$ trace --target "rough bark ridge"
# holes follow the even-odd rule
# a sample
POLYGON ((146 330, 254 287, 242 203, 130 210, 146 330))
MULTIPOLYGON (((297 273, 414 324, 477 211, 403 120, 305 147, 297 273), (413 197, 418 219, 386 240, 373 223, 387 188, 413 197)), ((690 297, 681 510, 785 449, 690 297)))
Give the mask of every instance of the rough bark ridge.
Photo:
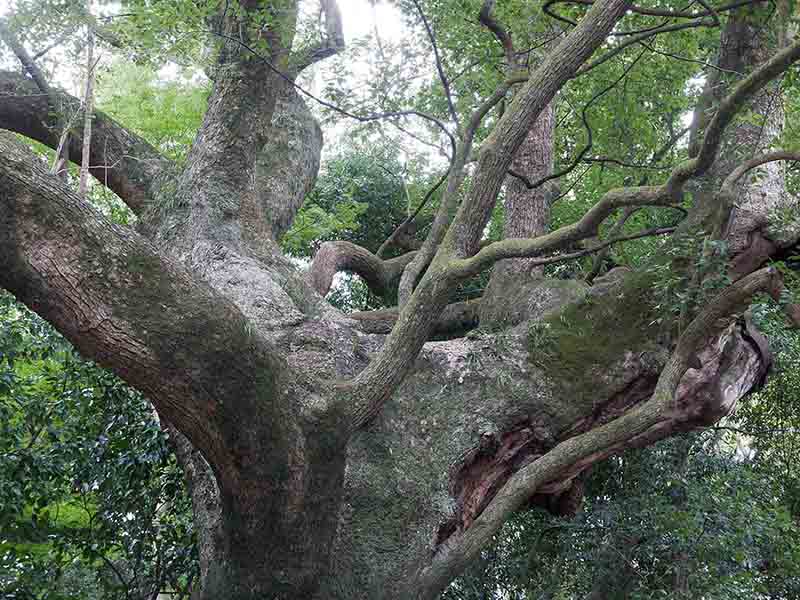
MULTIPOLYGON (((543 266, 535 266, 533 259, 511 259, 498 262, 493 268, 490 282, 485 292, 480 319, 483 326, 493 328, 516 324, 525 319, 527 314, 521 294, 527 295, 525 290, 543 275, 543 266)), ((554 187, 546 184, 531 190, 519 178, 508 176, 505 187, 505 220, 503 232, 503 238, 534 238, 547 232, 550 220, 550 205, 555 194, 554 187)), ((535 182, 551 174, 553 167, 553 139, 555 127, 555 112, 551 103, 540 114, 517 153, 511 166, 514 172, 522 174, 530 181, 535 182)))
MULTIPOLYGON (((0 138, 0 284, 51 322, 82 351, 145 392, 171 428, 179 459, 187 470, 201 542, 202 599, 435 598, 512 514, 534 500, 556 508, 574 501, 573 480, 589 465, 627 447, 647 444, 678 431, 715 422, 763 376, 764 357, 735 318, 755 292, 781 293, 778 273, 766 268, 745 276, 708 303, 676 340, 654 325, 653 274, 628 272, 598 279, 594 286, 542 287, 522 323, 499 332, 430 342, 450 309, 454 320, 474 320, 473 308, 445 309, 452 287, 501 259, 535 258, 595 235, 600 222, 621 207, 670 204, 680 198, 685 184, 712 167, 722 134, 741 105, 800 58, 800 42, 793 42, 732 88, 704 127, 695 158, 678 165, 663 185, 610 191, 579 222, 536 237, 509 238, 478 249, 480 238, 512 161, 531 128, 559 90, 603 42, 631 6, 626 0, 600 0, 523 82, 513 74, 468 120, 476 126, 513 85, 520 85, 514 100, 480 150, 471 190, 456 204, 475 128, 463 129, 441 212, 416 261, 428 268, 402 307, 388 315, 347 317, 328 307, 320 295, 332 270, 344 267, 338 258, 314 266, 311 284, 278 252, 275 239, 290 221, 318 161, 319 133, 280 73, 315 56, 313 49, 291 55, 291 36, 277 34, 258 2, 245 3, 240 13, 220 15, 222 37, 207 114, 182 172, 111 120, 96 114, 95 132, 118 156, 103 180, 141 215, 139 233, 110 224, 13 141, 0 138), (295 133, 278 132, 285 124, 273 112, 285 93, 295 133), (259 59, 234 39, 267 48, 259 59), (390 334, 364 333, 364 322, 377 323, 390 334), (299 173, 303 184, 285 181, 299 173), (292 196, 280 204, 280 189, 292 196)), ((23 92, 29 80, 7 73, 0 78, 9 94, 0 97, 0 125, 55 146, 59 138, 43 102, 23 92)), ((326 0, 327 18, 336 21, 335 3, 326 0)), ((493 3, 487 2, 481 17, 490 24, 493 3)), ((730 186, 717 199, 728 203, 730 186)))

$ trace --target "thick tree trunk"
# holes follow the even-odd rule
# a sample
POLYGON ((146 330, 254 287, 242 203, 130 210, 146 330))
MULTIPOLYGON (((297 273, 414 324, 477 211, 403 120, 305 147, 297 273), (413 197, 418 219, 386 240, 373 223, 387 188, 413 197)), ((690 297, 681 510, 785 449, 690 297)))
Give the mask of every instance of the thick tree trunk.
MULTIPOLYGON (((765 359, 734 316, 756 291, 774 288, 776 273, 765 269, 746 278, 711 302, 675 345, 658 327, 652 273, 628 273, 618 279, 549 290, 544 301, 531 304, 521 324, 494 335, 429 342, 452 287, 479 259, 472 255, 510 163, 532 123, 630 7, 622 0, 599 0, 519 92, 516 116, 503 118, 481 151, 474 185, 425 276, 388 335, 364 334, 359 322, 332 310, 277 250, 275 240, 299 201, 283 212, 258 191, 260 152, 269 147, 282 80, 261 61, 243 59, 238 43, 223 48, 206 118, 175 189, 141 184, 139 166, 118 172, 118 188, 138 207, 144 198, 154 210, 142 215, 142 235, 109 224, 11 142, 0 141, 0 284, 54 323, 80 349, 146 393, 162 416, 187 438, 175 437, 178 455, 189 476, 201 542, 202 600, 323 599, 352 598, 431 599, 441 592, 511 513, 535 499, 556 507, 585 468, 626 447, 646 445, 675 432, 714 423, 762 377, 765 359)), ((617 194, 591 212, 592 218, 643 194, 655 204, 671 198, 672 190, 649 189, 617 194)), ((116 142, 119 153, 140 143, 121 134, 112 121, 99 122, 95 134, 116 142)), ((313 164, 319 136, 305 128, 307 148, 298 154, 313 164)), ((568 242, 590 232, 574 227, 543 238, 568 242)), ((776 74, 800 56, 799 45, 771 65, 776 74)), ((280 40, 267 37, 275 64, 287 60, 280 40)), ((27 127, 50 141, 54 134, 38 122, 27 127)), ((263 33, 265 29, 240 27, 234 15, 230 31, 263 33)), ((8 109, 29 116, 32 104, 8 109)), ((688 167, 702 172, 704 162, 688 167)))
MULTIPOLYGON (((770 162, 742 179, 737 187, 737 200, 729 213, 719 214, 715 195, 723 180, 742 162, 768 150, 782 132, 784 119, 783 101, 779 87, 769 86, 750 100, 748 108, 761 119, 761 124, 742 122, 729 129, 713 167, 693 187, 695 202, 706 227, 727 242, 733 276, 738 277, 757 268, 780 247, 791 244, 797 233, 797 223, 781 223, 779 214, 795 202, 785 191, 784 163, 770 162)), ((775 39, 783 39, 787 22, 763 23, 750 9, 741 9, 730 14, 721 36, 720 49, 716 63, 719 69, 710 73, 702 96, 695 111, 690 147, 694 147, 717 103, 743 75, 751 71, 770 57, 775 51, 775 39)))

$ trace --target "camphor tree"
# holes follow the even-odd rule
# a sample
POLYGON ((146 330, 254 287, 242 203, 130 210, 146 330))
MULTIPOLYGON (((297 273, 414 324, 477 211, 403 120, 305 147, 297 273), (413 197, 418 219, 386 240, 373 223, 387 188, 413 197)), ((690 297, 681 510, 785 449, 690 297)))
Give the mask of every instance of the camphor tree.
MULTIPOLYGON (((763 338, 741 314, 755 294, 767 292, 798 314, 787 300, 780 271, 763 263, 797 242, 795 237, 773 233, 779 214, 786 222, 788 211, 741 200, 756 166, 800 158, 791 148, 770 148, 743 156, 735 152, 779 80, 790 86, 800 43, 784 32, 751 45, 764 5, 747 1, 691 7, 603 0, 540 7, 559 27, 531 60, 523 61, 526 18, 504 26, 493 3, 438 6, 414 2, 429 40, 442 94, 429 115, 416 107, 350 115, 361 120, 428 120, 441 130, 451 160, 433 223, 418 249, 387 259, 348 242, 323 243, 305 274, 281 254, 278 245, 311 187, 319 164, 321 134, 294 83, 301 70, 343 49, 341 18, 334 0, 321 0, 322 34, 298 33, 298 4, 251 0, 237 3, 174 3, 210 32, 213 87, 202 124, 184 161, 175 162, 99 110, 93 114, 89 170, 138 216, 136 228, 113 225, 11 136, 0 140, 0 285, 54 325, 84 355, 109 368, 149 398, 173 440, 190 489, 200 551, 201 598, 434 598, 449 585, 512 514, 534 503, 567 513, 581 500, 580 473, 614 453, 714 423, 763 378, 770 359, 763 338), (608 190, 575 217, 548 230, 542 224, 556 192, 543 181, 552 168, 552 103, 606 63, 630 65, 640 51, 662 57, 656 42, 684 30, 714 30, 720 51, 697 45, 688 60, 710 69, 686 147, 672 168, 608 190), (426 8, 478 23, 473 33, 491 47, 499 77, 493 90, 457 86, 445 65, 426 8), (672 239, 634 270, 625 270, 587 283, 542 279, 541 266, 593 255, 624 239, 668 234, 672 239), (336 271, 356 271, 376 292, 397 287, 398 308, 344 315, 323 300, 336 271), (533 190, 526 205, 523 189, 508 192, 506 238, 485 244, 483 234, 509 175, 533 190), (677 227, 649 227, 633 232, 604 225, 614 214, 635 224, 639 208, 686 213, 677 227), (482 300, 450 305, 456 288, 500 261, 506 261, 482 300), (733 234, 742 242, 728 258, 720 247, 733 234), (462 335, 480 322, 478 335, 462 335)), ((68 115, 80 112, 79 101, 52 86, 7 26, 2 34, 26 71, 0 73, 0 126, 56 149, 68 115)), ((69 158, 81 157, 83 120, 77 119, 67 140, 69 158)), ((578 159, 626 163, 626 157, 592 157, 574 147, 578 159)), ((409 233, 410 218, 393 238, 409 233)))

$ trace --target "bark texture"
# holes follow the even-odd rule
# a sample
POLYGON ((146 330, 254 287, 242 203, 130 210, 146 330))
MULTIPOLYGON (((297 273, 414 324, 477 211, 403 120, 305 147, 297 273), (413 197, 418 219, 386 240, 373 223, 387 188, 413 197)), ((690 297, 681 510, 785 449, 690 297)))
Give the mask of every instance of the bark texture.
MULTIPOLYGON (((276 239, 288 226, 315 174, 321 138, 303 103, 275 70, 290 65, 291 39, 272 30, 255 3, 244 3, 242 12, 220 16, 219 30, 265 42, 269 60, 256 60, 238 43, 220 43, 208 110, 183 172, 111 120, 96 113, 92 148, 110 147, 120 158, 108 168, 108 185, 141 214, 139 232, 112 225, 12 140, 0 138, 0 284, 53 323, 86 355, 109 367, 148 396, 169 425, 176 452, 188 476, 201 543, 202 599, 434 599, 487 543, 512 512, 535 502, 566 510, 580 494, 578 474, 610 454, 716 421, 762 378, 768 358, 737 316, 756 292, 781 293, 778 273, 767 268, 748 274, 708 302, 678 338, 658 326, 653 271, 621 271, 587 284, 531 279, 508 291, 515 310, 502 329, 444 340, 476 320, 476 305, 447 306, 455 285, 499 259, 528 259, 594 235, 602 220, 620 207, 673 203, 688 180, 710 169, 724 130, 743 101, 800 58, 800 42, 773 57, 724 97, 705 128, 696 157, 677 167, 664 185, 611 191, 577 223, 539 236, 541 220, 526 222, 519 235, 477 250, 479 239, 514 156, 559 89, 601 44, 631 5, 623 0, 599 0, 532 74, 481 149, 472 186, 457 212, 447 192, 434 231, 413 259, 428 268, 401 308, 382 314, 344 316, 323 302, 333 271, 349 268, 375 272, 374 285, 393 285, 411 256, 386 261, 339 243, 328 245, 305 277, 277 250, 276 239)), ((24 92, 29 80, 6 73, 0 83, 16 95, 0 95, 0 125, 55 146, 59 142, 42 102, 24 92)), ((464 167, 471 142, 466 134, 458 150, 464 167)), ((447 187, 457 193, 464 173, 453 173, 447 187)), ((493 105, 489 102, 476 112, 478 123, 493 105)))
MULTIPOLYGON (((521 321, 516 315, 524 312, 524 306, 513 292, 522 287, 527 287, 531 280, 542 276, 544 267, 532 265, 533 259, 523 259, 500 260, 493 268, 491 278, 485 294, 486 300, 481 311, 481 322, 484 327, 494 328, 521 321)), ((506 178, 504 210, 505 214, 503 238, 535 238, 545 233, 549 230, 551 201, 556 196, 555 187, 547 184, 531 190, 518 178, 510 176, 506 178)), ((553 149, 555 125, 555 115, 553 104, 549 104, 540 114, 515 156, 511 166, 514 172, 522 174, 532 183, 551 174, 553 167, 553 149)))

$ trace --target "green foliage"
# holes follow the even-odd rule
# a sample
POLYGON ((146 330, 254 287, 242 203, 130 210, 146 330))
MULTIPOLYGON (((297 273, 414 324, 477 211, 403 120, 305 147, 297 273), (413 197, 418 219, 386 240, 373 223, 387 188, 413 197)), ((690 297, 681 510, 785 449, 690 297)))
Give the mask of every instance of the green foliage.
POLYGON ((156 71, 151 67, 132 64, 119 60, 100 73, 97 84, 96 94, 98 107, 143 137, 167 156, 175 160, 183 161, 197 132, 205 111, 208 89, 207 81, 197 82, 191 79, 191 72, 174 81, 160 81, 156 71))
POLYGON ((386 150, 380 148, 370 151, 356 147, 344 151, 326 161, 315 185, 298 214, 292 227, 283 238, 282 247, 293 256, 310 256, 322 242, 336 239, 349 241, 375 252, 406 216, 408 200, 406 193, 407 182, 404 166, 386 150))
POLYGON ((652 260, 645 270, 653 275, 654 309, 657 313, 655 324, 662 325, 677 322, 684 322, 731 282, 728 273, 728 254, 727 243, 723 240, 713 240, 702 231, 694 231, 684 235, 677 235, 661 246, 660 260, 652 260))
MULTIPOLYGON (((405 218, 409 212, 415 210, 433 183, 425 176, 413 171, 413 165, 402 164, 389 148, 381 147, 364 148, 355 145, 345 149, 325 162, 314 188, 299 211, 290 229, 281 240, 282 249, 291 255, 300 258, 310 258, 324 241, 346 240, 375 252, 405 218)), ((381 299, 372 294, 359 277, 348 274, 339 278, 328 299, 335 306, 346 311, 375 309, 395 303, 393 299, 381 299)), ((434 196, 415 219, 413 232, 421 240, 439 200, 434 196)), ((394 247, 387 252, 387 256, 395 256, 408 250, 394 247)))
POLYGON ((773 494, 773 479, 762 461, 743 460, 722 441, 724 437, 718 431, 664 441, 652 448, 630 451, 597 467, 586 484, 585 504, 574 519, 555 518, 537 510, 516 514, 481 557, 442 597, 448 600, 492 597, 495 591, 508 598, 604 598, 650 599, 679 597, 675 579, 685 577, 688 581, 689 597, 722 600, 762 597, 791 598, 800 591, 800 530, 783 497, 773 494))
POLYGON ((330 206, 331 212, 326 211, 322 206, 313 200, 306 202, 298 212, 290 230, 283 236, 281 244, 285 251, 294 256, 308 256, 314 247, 325 241, 353 237, 361 227, 359 219, 367 209, 368 203, 345 199, 341 201, 336 201, 330 206))
POLYGON ((5 294, 0 296, 0 596, 11 599, 126 598, 136 590, 184 590, 184 595, 197 573, 196 554, 189 501, 183 488, 183 479, 147 401, 108 372, 80 358, 68 344, 44 322, 5 294))

